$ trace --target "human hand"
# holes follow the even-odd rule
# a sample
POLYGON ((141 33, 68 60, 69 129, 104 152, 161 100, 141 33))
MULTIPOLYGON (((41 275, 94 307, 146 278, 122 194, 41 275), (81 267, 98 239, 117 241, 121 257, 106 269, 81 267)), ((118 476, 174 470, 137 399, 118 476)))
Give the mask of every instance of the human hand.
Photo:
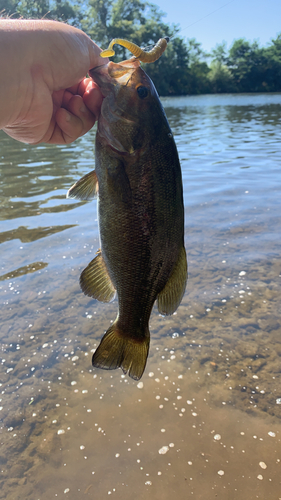
POLYGON ((7 134, 19 141, 34 144, 42 142, 59 144, 70 143, 88 131, 94 124, 99 114, 102 101, 102 96, 98 86, 89 78, 84 78, 90 68, 106 63, 107 61, 99 57, 100 49, 85 33, 66 24, 50 21, 44 21, 0 20, 0 44, 5 57, 2 62, 0 53, 0 64, 3 70, 0 81, 0 125, 7 134))

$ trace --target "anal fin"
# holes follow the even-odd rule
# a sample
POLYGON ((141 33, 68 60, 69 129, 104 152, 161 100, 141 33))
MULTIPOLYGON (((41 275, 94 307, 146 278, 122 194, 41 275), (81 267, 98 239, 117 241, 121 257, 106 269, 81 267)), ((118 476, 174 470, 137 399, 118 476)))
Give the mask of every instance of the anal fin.
POLYGON ((80 284, 81 288, 85 294, 98 300, 102 302, 109 302, 114 299, 116 291, 114 286, 110 278, 106 265, 102 256, 101 250, 99 250, 96 257, 94 258, 82 272, 80 278, 80 284))
POLYGON ((68 190, 66 198, 77 198, 81 200, 88 200, 93 198, 97 195, 98 189, 98 182, 97 177, 95 169, 84 176, 80 179, 68 190))
POLYGON ((187 273, 187 265, 186 252, 184 246, 180 250, 177 262, 175 264, 171 275, 163 290, 158 294, 157 300, 157 304, 160 314, 168 315, 173 313, 178 307, 181 301, 185 291, 188 274, 187 273))

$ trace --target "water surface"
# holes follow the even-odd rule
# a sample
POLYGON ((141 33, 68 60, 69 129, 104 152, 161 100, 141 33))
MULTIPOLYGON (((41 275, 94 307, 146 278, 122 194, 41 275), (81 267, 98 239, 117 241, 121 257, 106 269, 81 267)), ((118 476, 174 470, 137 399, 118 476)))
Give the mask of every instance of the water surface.
POLYGON ((151 346, 145 373, 140 384, 123 375, 121 370, 109 372, 91 368, 91 356, 102 335, 116 315, 117 303, 101 304, 83 295, 79 287, 79 274, 99 249, 96 202, 79 202, 65 198, 66 190, 80 177, 94 168, 94 131, 69 146, 28 146, 0 134, 0 293, 1 315, 0 333, 2 350, 0 360, 0 498, 41 500, 90 498, 101 500, 111 495, 117 499, 169 500, 173 494, 179 499, 281 499, 281 285, 280 251, 281 147, 281 94, 185 97, 162 100, 179 150, 183 174, 185 209, 185 237, 189 268, 188 286, 182 304, 174 315, 164 318, 154 309, 150 320, 151 346))

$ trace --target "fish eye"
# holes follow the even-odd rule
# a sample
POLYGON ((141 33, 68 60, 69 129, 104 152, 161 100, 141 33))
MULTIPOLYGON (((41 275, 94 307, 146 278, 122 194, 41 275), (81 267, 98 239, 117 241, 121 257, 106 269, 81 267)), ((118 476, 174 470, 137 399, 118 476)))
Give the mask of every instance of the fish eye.
POLYGON ((137 88, 137 92, 140 98, 143 99, 147 97, 148 95, 148 89, 144 86, 140 86, 137 88))

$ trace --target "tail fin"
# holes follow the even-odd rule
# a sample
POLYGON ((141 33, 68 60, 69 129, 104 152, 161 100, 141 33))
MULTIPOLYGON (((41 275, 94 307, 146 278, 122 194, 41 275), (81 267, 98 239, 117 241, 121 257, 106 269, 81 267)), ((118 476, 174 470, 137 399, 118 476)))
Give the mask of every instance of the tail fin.
POLYGON ((93 366, 100 368, 109 370, 121 367, 124 373, 128 373, 130 377, 136 380, 140 379, 144 371, 146 364, 149 348, 149 343, 150 337, 148 327, 144 336, 140 339, 129 337, 118 327, 117 322, 115 322, 107 331, 102 339, 100 344, 93 356, 92 361, 93 366))

